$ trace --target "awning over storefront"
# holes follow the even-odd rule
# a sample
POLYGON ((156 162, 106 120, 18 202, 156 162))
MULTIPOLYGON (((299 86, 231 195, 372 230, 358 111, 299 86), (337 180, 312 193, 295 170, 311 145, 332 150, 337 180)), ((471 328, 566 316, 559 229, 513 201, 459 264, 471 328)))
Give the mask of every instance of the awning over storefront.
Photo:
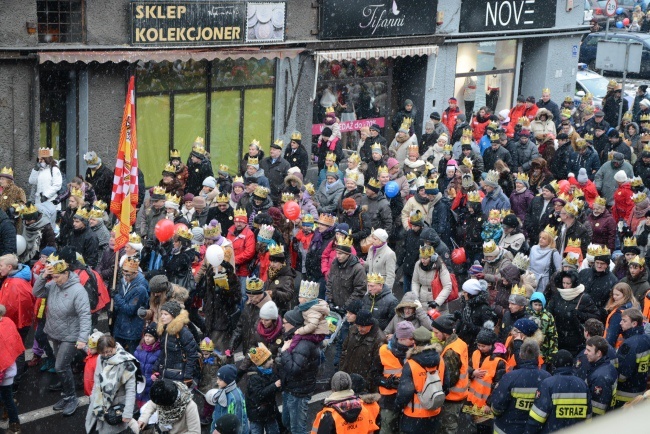
POLYGON ((392 58, 438 54, 438 45, 424 45, 422 46, 409 46, 401 47, 381 48, 365 49, 349 50, 317 51, 315 54, 319 63, 324 60, 327 61, 336 61, 359 59, 384 58, 392 58))
POLYGON ((252 49, 245 49, 219 50, 194 50, 190 49, 186 50, 139 50, 109 51, 105 50, 99 51, 55 51, 39 52, 39 63, 51 62, 56 63, 66 62, 71 63, 81 62, 86 63, 96 62, 101 63, 118 63, 123 62, 134 63, 140 61, 149 62, 201 60, 211 61, 216 60, 232 59, 293 58, 297 57, 305 49, 299 48, 292 48, 268 50, 252 49))

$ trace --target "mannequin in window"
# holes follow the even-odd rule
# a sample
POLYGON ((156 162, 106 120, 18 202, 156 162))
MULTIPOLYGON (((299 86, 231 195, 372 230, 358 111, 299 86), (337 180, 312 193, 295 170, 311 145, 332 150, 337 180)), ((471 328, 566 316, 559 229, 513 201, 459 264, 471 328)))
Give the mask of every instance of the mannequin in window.
MULTIPOLYGON (((497 74, 487 75, 486 84, 486 106, 493 112, 495 112, 499 97, 500 85, 501 77, 497 74)), ((492 70, 496 70, 497 68, 493 66, 492 70)))
MULTIPOLYGON (((477 76, 467 76, 464 83, 463 88, 463 96, 465 108, 465 113, 469 120, 473 114, 473 109, 475 104, 477 84, 477 76)), ((473 68, 468 71, 473 72, 476 70, 473 68)))

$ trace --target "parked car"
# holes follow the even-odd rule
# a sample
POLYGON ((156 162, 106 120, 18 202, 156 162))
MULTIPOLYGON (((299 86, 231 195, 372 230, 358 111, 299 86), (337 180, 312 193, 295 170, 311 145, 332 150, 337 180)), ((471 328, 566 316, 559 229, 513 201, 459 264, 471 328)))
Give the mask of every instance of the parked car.
MULTIPOLYGON (((643 45, 641 68, 639 75, 644 78, 650 78, 650 34, 619 31, 621 32, 613 32, 610 28, 609 36, 609 40, 614 41, 631 41, 639 43, 643 45)), ((596 59, 598 42, 605 39, 605 31, 588 34, 581 43, 579 58, 579 62, 587 65, 588 69, 595 70, 596 59)), ((608 74, 604 70, 603 73, 608 74)))
POLYGON ((588 24, 592 19, 594 15, 594 8, 591 1, 589 0, 584 0, 584 5, 583 22, 584 24, 588 24))
MULTIPOLYGON (((642 6, 643 10, 645 10, 644 2, 640 2, 636 0, 617 0, 618 5, 617 8, 623 8, 623 13, 615 16, 613 22, 610 22, 610 27, 612 27, 615 21, 621 21, 625 18, 629 18, 631 19, 634 6, 638 4, 642 6)), ((605 7, 608 0, 587 0, 590 8, 593 12, 592 18, 595 18, 603 27, 607 19, 607 16, 605 12, 605 7)), ((585 12, 587 9, 587 5, 585 5, 585 12)))
MULTIPOLYGON (((574 98, 575 106, 579 105, 582 97, 587 93, 592 93, 594 105, 602 107, 602 100, 607 92, 607 86, 610 80, 593 71, 588 69, 584 63, 579 63, 576 75, 576 86, 574 98)), ((632 107, 634 99, 634 92, 626 89, 625 93, 625 97, 630 107, 632 107)))

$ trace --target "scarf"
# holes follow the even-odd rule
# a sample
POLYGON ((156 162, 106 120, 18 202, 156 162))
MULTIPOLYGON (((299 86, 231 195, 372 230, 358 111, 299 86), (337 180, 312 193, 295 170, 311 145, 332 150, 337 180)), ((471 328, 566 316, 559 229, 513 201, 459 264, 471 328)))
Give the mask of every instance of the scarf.
POLYGON ((280 317, 277 318, 275 326, 267 329, 263 325, 261 321, 258 321, 257 326, 257 332, 265 341, 270 342, 274 339, 281 333, 282 329, 282 321, 280 317))
POLYGON ((268 275, 268 280, 269 282, 273 280, 279 275, 282 268, 280 268, 276 270, 269 267, 267 275, 268 275))
POLYGON ((100 358, 100 368, 101 370, 99 387, 100 392, 95 394, 92 406, 93 412, 97 418, 103 419, 105 412, 114 405, 115 396, 122 386, 126 385, 127 381, 131 379, 136 373, 136 367, 134 363, 135 357, 122 348, 118 343, 116 353, 107 360, 100 358))
POLYGON ((645 218, 645 215, 647 211, 650 207, 650 200, 647 198, 635 205, 633 212, 634 212, 634 217, 642 219, 645 218))
POLYGON ((157 406, 158 410, 158 425, 170 431, 174 423, 184 415, 187 407, 192 400, 192 394, 185 384, 180 382, 174 382, 174 383, 178 389, 178 394, 173 406, 157 406))
POLYGON ((26 241, 27 248, 19 258, 20 262, 25 262, 32 258, 34 258, 40 250, 40 245, 42 237, 42 229, 51 222, 45 216, 41 216, 41 218, 35 223, 29 226, 24 225, 23 235, 26 241))
POLYGON ((385 242, 383 243, 379 246, 374 246, 374 245, 372 246, 373 254, 374 255, 376 255, 376 251, 384 246, 386 244, 385 242))
POLYGON ((213 398, 213 402, 216 402, 219 406, 223 407, 227 407, 227 394, 231 392, 238 387, 236 381, 234 381, 228 385, 223 389, 217 389, 217 391, 213 398))
POLYGON ((233 187, 233 190, 230 195, 230 199, 235 203, 239 203, 239 202, 245 193, 245 191, 242 191, 242 193, 236 194, 233 187))
POLYGON ((432 270, 434 263, 433 261, 430 261, 428 265, 423 265, 421 261, 419 265, 422 270, 427 272, 432 270))
POLYGON ((310 250, 314 251, 318 251, 321 249, 322 245, 325 240, 324 238, 324 234, 328 233, 334 230, 334 229, 335 228, 331 227, 325 231, 321 232, 322 231, 315 231, 312 240, 310 248, 310 250))
POLYGON ((318 304, 319 300, 320 299, 315 299, 298 305, 298 309, 302 312, 304 312, 306 311, 317 304, 318 304))
POLYGON ((584 289, 584 285, 580 284, 577 287, 573 288, 569 288, 567 289, 559 287, 557 289, 561 296, 565 301, 570 301, 574 299, 584 292, 585 288, 584 289))
POLYGON ((273 368, 267 368, 257 367, 258 371, 263 375, 271 375, 273 371, 273 368))
POLYGON ((146 352, 153 352, 157 351, 160 347, 160 343, 159 341, 155 341, 154 344, 150 345, 146 344, 143 340, 140 345, 141 348, 146 352))
POLYGON ((415 200, 418 204, 425 205, 429 203, 429 198, 427 197, 422 197, 418 194, 416 194, 413 196, 415 199, 415 200))

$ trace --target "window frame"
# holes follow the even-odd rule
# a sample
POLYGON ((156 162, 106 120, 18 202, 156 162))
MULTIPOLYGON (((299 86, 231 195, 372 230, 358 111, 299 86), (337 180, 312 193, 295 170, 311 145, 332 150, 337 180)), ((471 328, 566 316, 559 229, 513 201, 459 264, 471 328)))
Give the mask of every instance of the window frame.
MULTIPOLYGON (((37 32, 38 44, 46 45, 57 44, 86 44, 87 35, 85 9, 86 7, 86 0, 36 0, 37 26, 37 32), (81 39, 77 40, 61 42, 60 40, 51 42, 44 41, 42 37, 46 35, 42 35, 40 29, 42 25, 47 27, 50 23, 48 18, 45 23, 41 23, 38 19, 38 15, 42 13, 48 13, 45 11, 41 11, 39 7, 39 3, 49 4, 55 2, 60 5, 60 3, 67 3, 71 5, 74 3, 78 3, 80 12, 80 33, 74 33, 70 32, 64 33, 59 32, 59 40, 61 35, 66 35, 69 39, 74 35, 79 35, 81 39)), ((69 18, 66 26, 72 27, 72 22, 69 18)), ((60 20, 57 20, 57 26, 60 31, 61 25, 60 20)), ((71 17, 72 13, 68 13, 69 17, 71 17)))

